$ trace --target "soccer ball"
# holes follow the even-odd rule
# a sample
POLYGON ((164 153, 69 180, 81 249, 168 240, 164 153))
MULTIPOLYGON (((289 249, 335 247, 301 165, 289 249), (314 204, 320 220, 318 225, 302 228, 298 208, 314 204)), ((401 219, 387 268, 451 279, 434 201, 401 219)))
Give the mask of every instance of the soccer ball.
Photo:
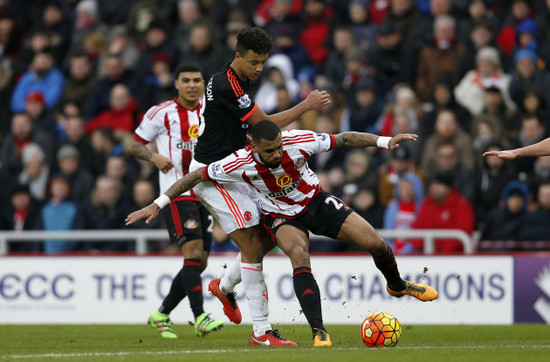
POLYGON ((401 327, 399 321, 392 314, 385 312, 376 312, 366 317, 361 326, 361 338, 365 345, 370 348, 377 347, 395 347, 399 341, 401 336, 401 327))

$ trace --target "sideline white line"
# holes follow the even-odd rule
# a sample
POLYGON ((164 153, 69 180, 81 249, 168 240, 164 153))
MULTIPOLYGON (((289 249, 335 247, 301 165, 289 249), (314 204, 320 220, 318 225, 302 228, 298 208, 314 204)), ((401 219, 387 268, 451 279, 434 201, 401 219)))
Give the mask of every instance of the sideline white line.
MULTIPOLYGON (((37 354, 15 355, 4 355, 2 359, 25 359, 58 358, 89 357, 105 357, 128 356, 151 355, 167 355, 190 354, 205 354, 228 353, 237 353, 256 352, 258 349, 211 349, 209 350, 196 350, 166 351, 118 352, 71 353, 57 353, 37 354)), ((410 350, 433 349, 451 349, 458 350, 487 349, 550 349, 550 345, 535 345, 531 346, 513 345, 502 346, 488 345, 480 345, 476 346, 412 346, 396 347, 397 350, 410 350)), ((357 347, 344 348, 334 347, 333 350, 362 350, 367 348, 357 347)), ((285 351, 288 349, 268 348, 263 348, 261 352, 272 351, 285 351)))

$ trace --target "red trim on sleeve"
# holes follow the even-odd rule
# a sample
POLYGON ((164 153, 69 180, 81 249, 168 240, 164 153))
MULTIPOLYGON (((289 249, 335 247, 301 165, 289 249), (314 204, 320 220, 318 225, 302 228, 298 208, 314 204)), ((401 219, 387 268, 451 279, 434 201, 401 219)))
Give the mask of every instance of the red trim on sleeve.
POLYGON ((133 135, 133 139, 143 144, 147 144, 151 141, 148 141, 142 138, 138 135, 135 132, 133 135))
POLYGON ((209 181, 213 181, 210 177, 208 173, 208 167, 210 166, 208 166, 203 169, 203 176, 205 180, 209 181))
POLYGON ((335 148, 336 144, 335 136, 333 134, 329 134, 331 141, 331 145, 329 150, 331 150, 335 148))
POLYGON ((243 117, 241 119, 242 122, 246 121, 256 110, 258 106, 256 103, 253 108, 243 117))

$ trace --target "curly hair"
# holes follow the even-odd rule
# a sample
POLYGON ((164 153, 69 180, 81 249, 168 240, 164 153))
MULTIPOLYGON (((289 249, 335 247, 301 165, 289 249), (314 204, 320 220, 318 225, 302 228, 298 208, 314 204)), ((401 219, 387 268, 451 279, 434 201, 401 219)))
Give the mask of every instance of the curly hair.
POLYGON ((236 51, 243 55, 249 50, 250 50, 258 54, 267 54, 271 51, 272 45, 272 40, 268 34, 262 29, 258 27, 247 27, 240 31, 237 36, 237 40, 236 51))

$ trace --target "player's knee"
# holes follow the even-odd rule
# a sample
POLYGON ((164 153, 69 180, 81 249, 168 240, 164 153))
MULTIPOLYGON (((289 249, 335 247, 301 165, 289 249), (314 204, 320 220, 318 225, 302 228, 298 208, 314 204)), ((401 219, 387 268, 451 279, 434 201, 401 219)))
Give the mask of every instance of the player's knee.
POLYGON ((302 245, 294 245, 288 249, 287 253, 293 264, 301 265, 305 265, 305 263, 309 264, 309 258, 310 260, 309 254, 307 248, 302 245))

